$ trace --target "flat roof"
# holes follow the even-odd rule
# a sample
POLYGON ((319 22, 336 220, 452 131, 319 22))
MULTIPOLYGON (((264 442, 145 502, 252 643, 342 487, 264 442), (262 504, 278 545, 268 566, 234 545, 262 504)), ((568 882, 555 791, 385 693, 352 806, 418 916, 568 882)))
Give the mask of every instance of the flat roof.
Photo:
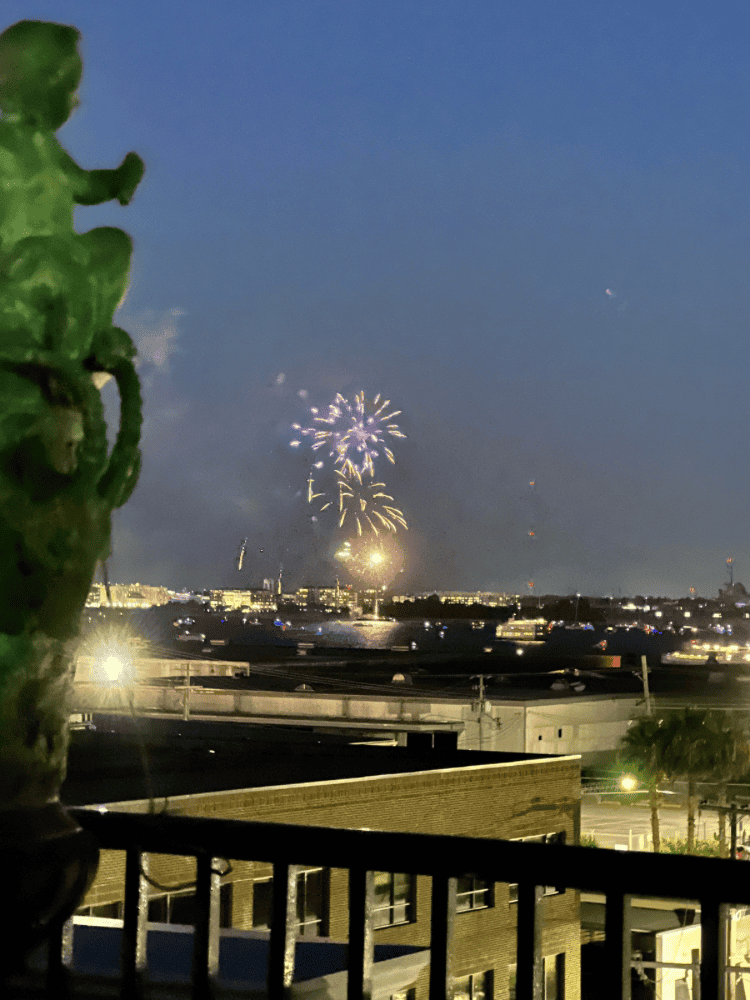
POLYGON ((349 745, 350 737, 286 728, 239 727, 233 723, 144 718, 136 719, 138 741, 133 719, 109 716, 96 718, 98 730, 73 733, 67 775, 60 797, 65 804, 79 806, 188 795, 240 789, 314 783, 419 772, 578 759, 577 755, 562 757, 550 755, 355 745, 349 745), (144 769, 144 756, 149 763, 150 783, 144 769))

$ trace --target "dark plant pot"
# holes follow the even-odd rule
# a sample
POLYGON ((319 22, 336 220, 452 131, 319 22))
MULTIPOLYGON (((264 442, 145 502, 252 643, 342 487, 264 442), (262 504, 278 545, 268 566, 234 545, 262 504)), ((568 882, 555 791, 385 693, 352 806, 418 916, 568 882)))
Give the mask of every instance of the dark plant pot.
POLYGON ((93 881, 98 867, 99 849, 93 837, 74 822, 58 801, 39 808, 0 812, 0 863, 3 873, 2 899, 8 922, 0 939, 1 967, 8 971, 20 967, 26 954, 45 940, 53 926, 69 917, 80 903, 93 881))

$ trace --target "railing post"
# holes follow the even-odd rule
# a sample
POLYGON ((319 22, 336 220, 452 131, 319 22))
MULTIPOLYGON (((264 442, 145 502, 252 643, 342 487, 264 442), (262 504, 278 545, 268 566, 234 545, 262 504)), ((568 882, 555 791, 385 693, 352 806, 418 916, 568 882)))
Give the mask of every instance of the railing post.
POLYGON ((297 917, 297 866, 274 863, 273 875, 272 910, 268 970, 268 992, 270 1000, 280 1000, 287 996, 293 981, 294 972, 297 917))
POLYGON ((138 847, 128 848, 126 854, 125 893, 122 944, 122 1000, 136 1000, 143 995, 144 979, 147 967, 147 928, 148 906, 147 883, 144 875, 148 874, 148 856, 142 853, 138 847))
POLYGON ((74 931, 73 916, 67 920, 57 924, 52 929, 48 943, 47 980, 46 988, 49 996, 63 1000, 69 995, 69 981, 73 960, 73 939, 74 931))
POLYGON ((456 906, 457 880, 440 875, 432 875, 430 961, 429 1000, 453 1000, 452 956, 456 906))
POLYGON ((729 906, 712 900, 701 899, 701 957, 700 992, 701 1000, 723 1000, 727 994, 728 932, 729 906))
POLYGON ((196 887, 196 911, 194 932, 193 963, 193 999, 198 1000, 213 996, 213 988, 219 973, 219 948, 220 944, 219 927, 220 877, 217 866, 219 859, 213 858, 206 854, 199 854, 197 858, 196 887))
POLYGON ((541 944, 541 903, 544 893, 544 887, 534 885, 523 881, 518 884, 517 926, 517 1000, 543 1000, 543 988, 541 944))
POLYGON ((700 949, 691 949, 691 959, 693 966, 691 973, 692 996, 693 1000, 701 1000, 700 981, 700 949))
POLYGON ((374 915, 374 872, 360 869, 350 869, 349 874, 349 929, 347 987, 347 1000, 372 1000, 372 970, 374 955, 373 919, 374 915))
POLYGON ((631 895, 615 892, 606 894, 605 935, 606 967, 609 974, 611 995, 620 997, 624 1000, 630 1000, 631 992, 632 927, 631 918, 631 895))

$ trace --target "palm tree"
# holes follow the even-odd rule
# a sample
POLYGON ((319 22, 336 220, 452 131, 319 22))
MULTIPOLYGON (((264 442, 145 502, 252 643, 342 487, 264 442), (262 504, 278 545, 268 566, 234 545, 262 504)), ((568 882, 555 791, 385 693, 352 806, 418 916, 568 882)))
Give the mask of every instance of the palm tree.
MULTIPOLYGON (((711 778, 719 805, 728 805, 728 787, 731 783, 741 780, 750 769, 750 745, 746 734, 726 712, 710 712, 707 722, 712 731, 711 740, 715 748, 715 768, 711 778)), ((722 857, 729 856, 726 837, 726 813, 718 810, 719 850, 722 857)))
MULTIPOLYGON (((743 775, 750 765, 750 746, 745 736, 728 719, 725 713, 687 708, 682 710, 666 712, 661 718, 641 717, 629 730, 621 742, 626 754, 637 764, 648 790, 654 851, 658 852, 660 848, 658 807, 660 802, 659 786, 662 782, 681 778, 687 782, 687 852, 694 849, 699 782, 711 781, 717 785, 720 800, 727 801, 727 784, 743 775)), ((719 828, 720 850, 726 854, 726 817, 720 813, 719 828)))
POLYGON ((710 713, 706 710, 686 709, 667 713, 662 720, 662 730, 665 743, 666 769, 672 778, 683 778, 687 783, 687 840, 686 847, 688 854, 693 850, 695 842, 696 813, 698 802, 698 782, 715 772, 720 751, 719 741, 712 739, 719 734, 708 723, 710 713))
POLYGON ((635 763, 648 792, 652 831, 653 851, 658 853, 660 849, 659 807, 661 798, 659 785, 669 776, 667 749, 667 742, 661 720, 645 715, 636 721, 621 740, 621 744, 628 758, 635 763))
MULTIPOLYGON (((663 718, 663 729, 667 747, 667 769, 675 777, 680 777, 687 781, 687 852, 692 851, 695 841, 695 824, 699 782, 715 779, 722 789, 726 799, 726 787, 733 778, 746 769, 748 759, 747 742, 740 732, 728 723, 725 713, 707 710, 688 709, 669 713, 663 718)), ((724 822, 724 844, 725 848, 726 835, 724 822)))

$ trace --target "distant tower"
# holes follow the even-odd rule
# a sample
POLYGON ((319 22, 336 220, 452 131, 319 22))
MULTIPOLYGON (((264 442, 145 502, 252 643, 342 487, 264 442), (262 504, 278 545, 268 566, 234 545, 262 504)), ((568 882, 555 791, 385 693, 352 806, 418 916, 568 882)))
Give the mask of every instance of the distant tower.
POLYGON ((277 587, 277 594, 280 596, 282 593, 282 585, 283 567, 283 563, 280 563, 278 576, 277 587))
POLYGON ((732 557, 726 559, 727 570, 729 578, 728 584, 730 591, 733 586, 733 563, 734 561, 732 557))

